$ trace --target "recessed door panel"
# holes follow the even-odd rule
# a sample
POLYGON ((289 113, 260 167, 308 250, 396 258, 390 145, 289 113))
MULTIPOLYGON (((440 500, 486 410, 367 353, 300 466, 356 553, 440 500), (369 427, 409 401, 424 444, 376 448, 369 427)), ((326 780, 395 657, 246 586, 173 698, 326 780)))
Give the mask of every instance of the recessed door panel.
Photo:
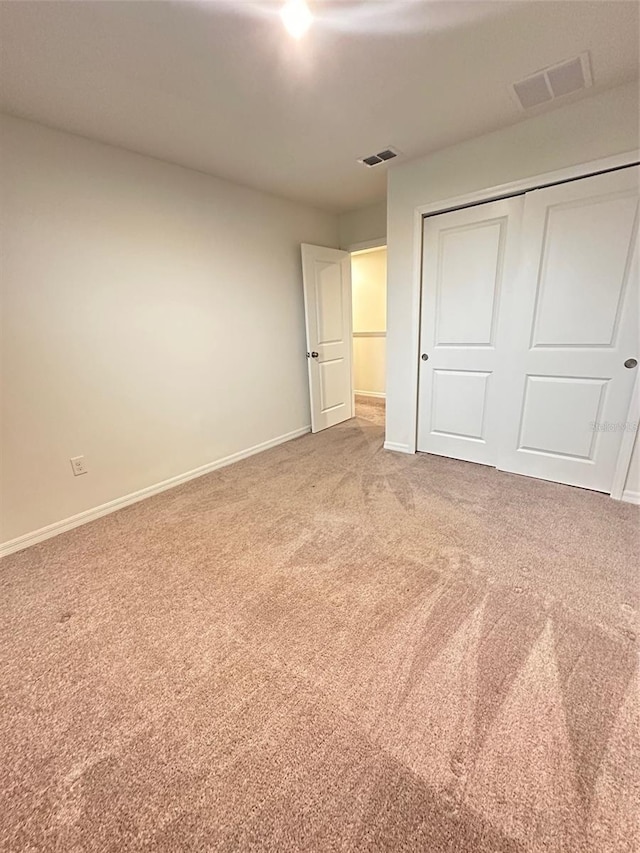
POLYGON ((501 275, 506 220, 500 219, 461 227, 453 227, 442 232, 441 238, 436 290, 436 332, 435 341, 437 346, 490 346, 494 343, 496 319, 501 275), (460 310, 461 305, 467 306, 465 311, 460 310))
POLYGON ((349 392, 348 385, 345 389, 345 382, 344 359, 339 358, 326 361, 319 364, 319 371, 321 395, 321 409, 322 413, 326 413, 335 408, 343 405, 345 397, 349 392))
POLYGON ((630 269, 630 253, 633 246, 632 238, 637 209, 637 197, 626 194, 610 197, 575 200, 565 204, 548 205, 541 257, 536 311, 532 339, 533 346, 610 346, 614 341, 617 323, 630 269))
POLYGON ((343 329, 342 269, 339 264, 320 261, 315 261, 315 283, 317 314, 317 343, 321 345, 338 342, 342 339, 343 329))
POLYGON ((595 426, 599 421, 608 380, 596 378, 581 378, 549 375, 526 377, 525 391, 518 448, 531 452, 592 461, 597 433, 595 426))
POLYGON ((432 415, 432 432, 445 436, 456 437, 476 441, 486 442, 486 410, 489 373, 476 371, 459 371, 438 369, 433 371, 432 415))
POLYGON ((517 259, 519 228, 523 198, 518 197, 425 218, 421 320, 421 351, 419 388, 418 450, 490 465, 496 465, 497 456, 498 380, 504 364, 501 307, 504 294, 513 284, 517 259))

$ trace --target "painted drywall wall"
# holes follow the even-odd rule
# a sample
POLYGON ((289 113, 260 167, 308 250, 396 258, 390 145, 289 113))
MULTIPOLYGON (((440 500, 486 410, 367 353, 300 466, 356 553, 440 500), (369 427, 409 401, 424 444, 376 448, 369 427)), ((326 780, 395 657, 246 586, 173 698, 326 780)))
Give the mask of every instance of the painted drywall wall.
POLYGON ((414 212, 416 207, 601 158, 631 151, 640 147, 638 85, 634 83, 619 87, 567 106, 531 118, 502 130, 476 138, 425 157, 390 169, 388 183, 388 286, 386 443, 395 449, 411 451, 415 447, 418 347, 418 327, 417 318, 419 293, 414 286, 414 259, 419 256, 420 244, 414 244, 414 212))
POLYGON ((381 398, 385 396, 385 366, 386 344, 385 337, 353 337, 354 388, 354 393, 362 395, 367 395, 381 398))
POLYGON ((353 328, 354 332, 386 331, 386 294, 387 252, 386 248, 361 252, 354 253, 351 257, 353 314, 353 328))
POLYGON ((337 246, 337 217, 198 173, 10 117, 0 120, 2 261, 2 407, 1 542, 8 540, 248 448, 303 428, 310 423, 301 275, 300 242, 337 246), (68 459, 84 454, 89 473, 74 478, 68 459))
POLYGON ((357 393, 384 396, 385 383, 386 287, 386 248, 352 254, 351 267, 352 279, 353 321, 353 366, 354 388, 357 393))
POLYGON ((387 204, 386 199, 377 203, 344 213, 339 216, 339 226, 340 248, 347 249, 365 243, 381 240, 385 241, 387 230, 387 204))

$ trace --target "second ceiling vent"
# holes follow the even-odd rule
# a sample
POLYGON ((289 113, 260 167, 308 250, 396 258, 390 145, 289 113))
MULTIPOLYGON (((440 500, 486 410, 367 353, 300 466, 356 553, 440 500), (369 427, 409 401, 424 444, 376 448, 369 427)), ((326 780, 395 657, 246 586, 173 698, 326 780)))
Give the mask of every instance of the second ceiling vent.
POLYGON ((363 164, 368 167, 372 167, 388 161, 398 156, 400 152, 392 147, 389 147, 377 153, 360 158, 356 161, 363 164))
POLYGON ((513 84, 509 87, 519 107, 523 110, 528 110, 567 95, 575 93, 592 85, 592 81, 588 52, 579 56, 562 62, 544 69, 520 81, 513 84))

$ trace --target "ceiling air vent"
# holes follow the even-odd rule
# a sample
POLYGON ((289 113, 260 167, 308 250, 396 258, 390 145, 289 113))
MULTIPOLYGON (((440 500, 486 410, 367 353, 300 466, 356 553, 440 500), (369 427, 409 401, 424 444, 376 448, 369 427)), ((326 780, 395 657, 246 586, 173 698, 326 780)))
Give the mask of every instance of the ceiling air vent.
POLYGON ((398 156, 400 152, 392 147, 389 147, 384 149, 376 154, 369 155, 365 157, 359 158, 357 162, 361 163, 369 167, 373 167, 390 160, 398 156))
POLYGON ((544 69, 522 80, 512 84, 509 88, 519 107, 523 110, 528 110, 562 97, 592 86, 592 80, 588 53, 586 52, 579 56, 562 62, 544 69))

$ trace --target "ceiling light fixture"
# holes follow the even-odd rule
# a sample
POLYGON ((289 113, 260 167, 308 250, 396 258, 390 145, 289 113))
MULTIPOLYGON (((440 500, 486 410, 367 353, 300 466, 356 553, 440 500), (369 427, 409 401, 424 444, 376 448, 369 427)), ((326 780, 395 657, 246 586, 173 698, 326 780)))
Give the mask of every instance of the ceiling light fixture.
POLYGON ((313 18, 305 0, 289 0, 285 4, 281 12, 281 16, 284 24, 287 30, 294 38, 299 39, 306 33, 310 26, 313 18))

